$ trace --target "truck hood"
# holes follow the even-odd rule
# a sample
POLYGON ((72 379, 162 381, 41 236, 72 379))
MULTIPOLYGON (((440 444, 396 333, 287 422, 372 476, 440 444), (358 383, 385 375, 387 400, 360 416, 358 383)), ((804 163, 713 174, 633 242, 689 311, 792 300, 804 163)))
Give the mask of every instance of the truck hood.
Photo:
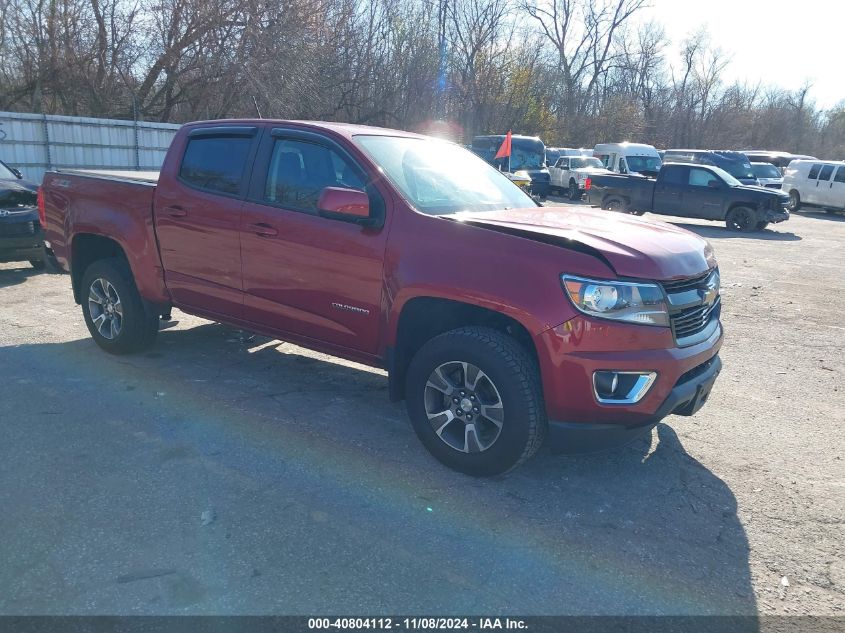
POLYGON ((34 207, 37 203, 37 195, 35 191, 24 185, 19 183, 23 181, 0 180, 0 208, 5 209, 24 207, 34 207))
POLYGON ((489 212, 467 212, 446 216, 458 221, 591 254, 607 263, 619 276, 653 280, 663 280, 695 276, 703 273, 716 265, 713 249, 708 242, 694 233, 667 223, 641 219, 633 216, 581 207, 539 207, 489 212))

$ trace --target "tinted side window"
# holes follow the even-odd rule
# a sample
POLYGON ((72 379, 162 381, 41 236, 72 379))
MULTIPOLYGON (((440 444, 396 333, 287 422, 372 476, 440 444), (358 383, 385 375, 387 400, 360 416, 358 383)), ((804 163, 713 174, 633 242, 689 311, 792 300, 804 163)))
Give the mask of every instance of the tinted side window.
POLYGON ((821 166, 820 164, 814 164, 811 168, 809 172, 808 177, 810 179, 816 179, 818 176, 821 166))
POLYGON ((180 169, 180 177, 183 181, 200 188, 228 194, 238 194, 252 143, 252 137, 219 137, 198 138, 189 140, 180 169))
POLYGON ((840 166, 837 171, 834 180, 835 182, 844 183, 845 183, 845 166, 840 166))
POLYGON ((719 182, 719 178, 707 170, 692 168, 689 175, 689 184, 692 186, 696 186, 705 187, 709 186, 709 182, 714 181, 719 182))
POLYGON ((661 179, 663 184, 672 185, 681 185, 685 184, 687 167, 670 167, 672 166, 662 168, 662 175, 661 179))
POLYGON ((824 165, 821 170, 819 177, 819 181, 828 181, 834 169, 834 165, 824 165))
POLYGON ((365 190, 365 186, 357 172, 336 152, 324 146, 296 140, 278 140, 274 146, 265 187, 264 201, 288 208, 316 214, 319 195, 326 186, 365 190))

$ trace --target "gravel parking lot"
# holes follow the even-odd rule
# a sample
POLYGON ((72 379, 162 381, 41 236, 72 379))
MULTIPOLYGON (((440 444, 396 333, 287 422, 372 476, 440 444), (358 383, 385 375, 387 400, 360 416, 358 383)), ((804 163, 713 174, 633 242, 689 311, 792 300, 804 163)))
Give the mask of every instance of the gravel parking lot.
POLYGON ((71 297, 69 276, 37 273, 24 264, 0 264, 0 591, 0 614, 288 613, 661 614, 737 613, 845 615, 845 387, 845 217, 801 212, 788 222, 756 235, 731 234, 721 225, 674 219, 711 240, 721 264, 726 335, 723 372, 708 405, 693 418, 670 417, 643 441, 604 454, 574 457, 544 453, 510 476, 482 481, 451 472, 432 459, 416 440, 401 405, 388 403, 384 373, 176 312, 152 352, 130 357, 111 357, 95 346, 71 297))

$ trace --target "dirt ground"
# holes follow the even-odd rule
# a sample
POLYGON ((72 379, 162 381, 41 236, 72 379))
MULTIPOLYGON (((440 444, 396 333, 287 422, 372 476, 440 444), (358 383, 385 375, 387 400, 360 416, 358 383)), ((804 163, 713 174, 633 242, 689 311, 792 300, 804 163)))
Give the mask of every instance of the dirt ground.
POLYGON ((601 455, 570 457, 543 452, 510 476, 481 481, 446 470, 425 452, 410 429, 402 405, 388 403, 385 374, 266 338, 256 337, 180 313, 148 354, 110 357, 91 342, 66 275, 37 274, 26 265, 0 264, 0 614, 128 614, 161 613, 397 614, 845 614, 845 386, 845 216, 797 213, 791 220, 759 234, 731 234, 720 225, 671 219, 707 237, 716 249, 723 282, 724 370, 705 409, 692 418, 669 417, 648 439, 601 455))

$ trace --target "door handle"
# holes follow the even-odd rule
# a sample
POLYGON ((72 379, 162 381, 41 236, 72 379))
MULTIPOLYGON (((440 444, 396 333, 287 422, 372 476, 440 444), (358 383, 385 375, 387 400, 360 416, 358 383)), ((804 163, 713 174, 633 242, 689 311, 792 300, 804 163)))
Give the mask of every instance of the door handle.
POLYGON ((248 228, 257 235, 263 237, 272 237, 278 235, 278 230, 268 224, 264 223, 253 223, 248 225, 248 228))
POLYGON ((169 206, 164 209, 165 213, 171 217, 184 217, 187 215, 187 211, 182 207, 178 205, 169 206))

